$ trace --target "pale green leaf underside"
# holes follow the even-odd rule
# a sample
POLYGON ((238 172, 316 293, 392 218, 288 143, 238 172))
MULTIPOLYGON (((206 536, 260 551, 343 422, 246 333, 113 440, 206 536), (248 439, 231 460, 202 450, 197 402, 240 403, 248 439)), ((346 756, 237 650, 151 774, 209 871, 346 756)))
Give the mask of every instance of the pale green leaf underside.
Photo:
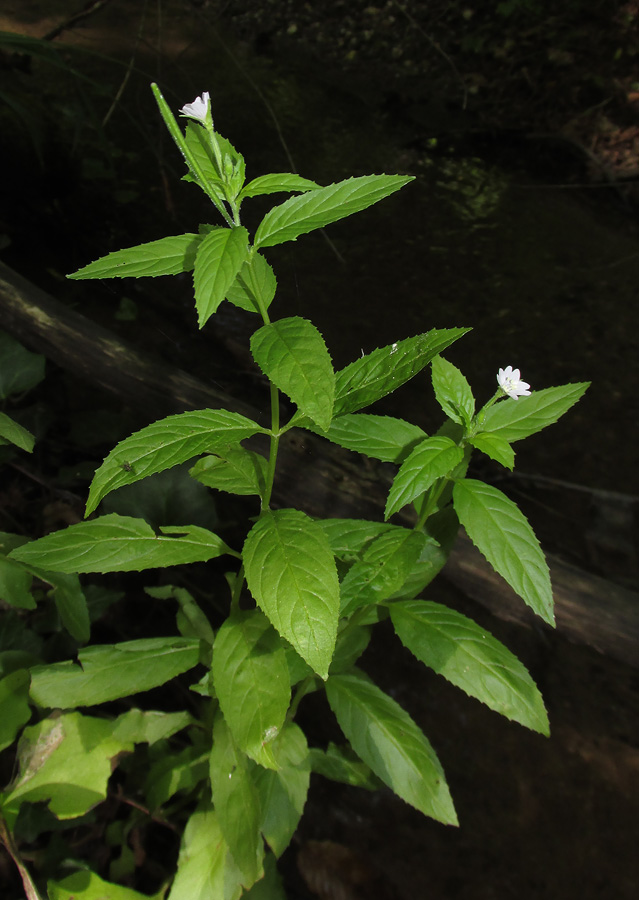
POLYGON ((0 411, 0 445, 4 442, 11 443, 23 450, 27 452, 32 452, 35 441, 34 437, 28 430, 24 428, 4 413, 0 411))
POLYGON ((239 225, 233 228, 215 228, 206 235, 198 247, 194 273, 195 304, 198 315, 198 323, 201 328, 224 300, 235 279, 248 257, 248 231, 239 225))
POLYGON ((304 192, 322 187, 315 182, 293 173, 273 173, 257 177, 247 184, 240 193, 239 199, 281 192, 304 192))
POLYGON ((463 479, 456 483, 453 490, 454 507, 460 522, 473 542, 494 568, 537 614, 549 624, 554 625, 553 602, 549 571, 545 558, 535 534, 524 516, 515 504, 498 489, 474 479, 463 479))
POLYGON ((195 263, 196 255, 202 239, 201 235, 189 233, 177 236, 166 237, 159 240, 113 252, 89 264, 67 277, 71 279, 85 279, 119 277, 153 277, 163 275, 173 275, 193 270, 195 263))
POLYGON ((442 768, 432 747, 422 732, 408 714, 393 700, 359 672, 347 675, 331 676, 325 687, 329 703, 343 732, 358 755, 384 783, 405 801, 423 813, 447 824, 457 824, 457 818, 442 768))
POLYGON ((128 696, 160 686, 197 665, 199 661, 199 640, 173 637, 137 640, 113 645, 96 645, 81 650, 78 655, 81 667, 70 661, 34 667, 31 671, 32 676, 30 694, 34 702, 43 707, 69 708, 95 705, 128 696))
POLYGON ((91 871, 85 869, 77 871, 58 882, 48 881, 47 886, 49 900, 163 900, 163 891, 151 896, 140 893, 131 888, 105 881, 91 871))
POLYGON ((385 518, 389 518, 393 514, 420 496, 440 478, 450 473, 463 459, 463 450, 450 439, 442 436, 434 436, 424 440, 416 447, 402 464, 389 491, 385 512, 385 518))
POLYGON ((267 247, 295 239, 300 235, 322 227, 350 215, 363 210, 396 191, 412 180, 414 176, 382 175, 370 175, 350 179, 310 191, 300 196, 291 198, 269 211, 258 227, 254 242, 256 247, 267 247))
POLYGON ((167 900, 225 900, 239 900, 243 892, 241 884, 241 874, 234 862, 222 833, 215 811, 211 808, 200 808, 191 814, 183 834, 178 861, 177 872, 167 900))
POLYGON ((21 562, 55 572, 73 573, 135 571, 209 560, 228 552, 229 548, 216 534, 198 526, 166 526, 161 528, 162 534, 158 535, 145 520, 111 514, 73 525, 16 549, 12 555, 21 562), (174 538, 171 534, 181 535, 174 538))
POLYGON ((539 431, 555 422, 582 397, 589 386, 589 382, 563 385, 532 392, 530 396, 503 400, 491 407, 486 413, 481 424, 481 431, 494 433, 508 442, 520 440, 539 431))
POLYGON ((169 416, 142 429, 119 443, 109 454, 96 472, 92 482, 87 503, 86 514, 90 514, 107 494, 118 488, 185 462, 208 451, 214 451, 216 446, 237 443, 259 432, 265 433, 264 429, 246 417, 226 410, 205 409, 169 416))
POLYGON ((316 432, 336 444, 345 448, 385 462, 400 463, 420 440, 427 436, 421 428, 402 419, 365 413, 342 415, 333 420, 327 432, 316 428, 316 432))
POLYGON ((75 712, 55 718, 44 719, 36 725, 27 727, 22 734, 18 749, 20 772, 3 799, 3 807, 12 817, 23 802, 49 801, 49 808, 60 820, 81 816, 105 798, 108 780, 112 773, 114 760, 120 753, 133 751, 133 743, 116 739, 112 734, 112 724, 109 720, 85 716, 75 712))
POLYGON ((339 610, 339 584, 333 555, 321 527, 302 512, 293 508, 263 513, 248 535, 243 550, 243 556, 248 586, 254 598, 281 636, 290 642, 298 653, 322 678, 326 678, 335 645, 339 610))
POLYGON ((422 600, 406 600, 388 605, 396 633, 402 642, 419 660, 452 683, 504 716, 534 730, 547 735, 549 731, 548 719, 540 693, 523 664, 501 643, 469 618, 438 603, 422 600))
POLYGON ((264 326, 254 333, 251 339, 251 351, 256 362, 267 377, 295 403, 302 412, 323 428, 329 427, 332 416, 335 388, 335 379, 331 359, 321 334, 311 322, 299 317, 290 317, 264 326))

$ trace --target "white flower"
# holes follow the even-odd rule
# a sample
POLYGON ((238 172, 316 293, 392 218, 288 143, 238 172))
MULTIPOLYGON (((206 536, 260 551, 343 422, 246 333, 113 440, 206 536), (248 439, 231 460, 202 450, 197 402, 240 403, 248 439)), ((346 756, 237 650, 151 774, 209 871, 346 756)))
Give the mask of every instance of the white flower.
POLYGON ((504 369, 500 368, 497 378, 500 387, 507 395, 516 400, 520 396, 529 396, 531 393, 529 384, 521 380, 519 368, 513 370, 512 366, 508 366, 504 369))
POLYGON ((198 97, 191 103, 186 104, 180 109, 180 113, 184 116, 192 118, 204 123, 206 120, 210 103, 210 96, 209 92, 204 92, 202 96, 198 97))

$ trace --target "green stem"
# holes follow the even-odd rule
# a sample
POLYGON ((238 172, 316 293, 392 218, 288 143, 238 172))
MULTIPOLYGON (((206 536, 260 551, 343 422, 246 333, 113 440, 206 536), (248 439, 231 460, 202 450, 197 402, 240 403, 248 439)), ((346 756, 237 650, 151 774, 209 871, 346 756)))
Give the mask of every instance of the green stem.
POLYGON ((156 83, 152 83, 151 87, 163 119, 172 138, 201 187, 209 197, 229 227, 233 227, 233 222, 209 185, 205 174, 197 160, 191 152, 172 112, 156 83))
POLYGON ((262 509, 268 509, 271 498, 275 474, 280 437, 279 426, 279 393, 277 388, 270 382, 271 418, 271 427, 270 448, 265 492, 262 498, 262 509))
POLYGON ((239 611, 239 602, 241 593, 245 579, 245 574, 244 565, 242 562, 235 579, 232 592, 230 613, 232 614, 239 611))
POLYGON ((414 530, 419 531, 423 530, 424 524, 437 507, 437 504, 446 485, 450 479, 447 477, 439 479, 429 490, 429 494, 425 507, 414 526, 414 530))

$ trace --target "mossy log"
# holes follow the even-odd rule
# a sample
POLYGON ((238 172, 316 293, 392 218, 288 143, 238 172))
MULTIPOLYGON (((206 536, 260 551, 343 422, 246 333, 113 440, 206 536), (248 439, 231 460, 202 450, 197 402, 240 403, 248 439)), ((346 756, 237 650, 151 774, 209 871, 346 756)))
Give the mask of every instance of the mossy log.
MULTIPOLYGON (((31 349, 42 354, 75 375, 119 396, 127 405, 136 406, 149 421, 171 413, 207 407, 231 409, 258 420, 264 417, 253 407, 228 394, 208 387, 179 369, 156 362, 132 348, 104 328, 68 308, 0 262, 0 325, 31 349)), ((282 442, 279 471, 274 488, 274 500, 281 506, 296 505, 311 515, 334 517, 361 517, 380 520, 388 485, 377 465, 307 433, 290 432, 282 442)), ((591 646, 603 654, 634 666, 639 666, 639 594, 548 556, 554 593, 558 631, 572 641, 591 646)), ((442 576, 498 617, 527 625, 545 627, 492 569, 464 534, 460 534, 442 576)))

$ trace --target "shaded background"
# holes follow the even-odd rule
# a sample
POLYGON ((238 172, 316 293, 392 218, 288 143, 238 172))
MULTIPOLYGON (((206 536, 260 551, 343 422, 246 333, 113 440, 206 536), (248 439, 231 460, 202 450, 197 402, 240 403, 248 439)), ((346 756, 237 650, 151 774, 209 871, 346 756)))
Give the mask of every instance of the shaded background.
MULTIPOLYGON (((322 183, 369 172, 411 173, 417 181, 370 211, 267 253, 279 278, 279 315, 308 315, 319 326, 339 367, 378 346, 433 327, 468 325, 474 329, 446 355, 464 370, 480 401, 492 395, 499 366, 516 365, 535 389, 569 381, 593 381, 585 399, 559 423, 520 447, 513 477, 480 460, 480 473, 522 504, 546 546, 581 567, 633 590, 637 587, 637 337, 639 121, 639 8, 635 2, 500 2, 231 2, 10 2, 2 0, 0 30, 49 40, 51 53, 17 39, 0 41, 0 148, 5 176, 0 185, 0 243, 3 261, 58 298, 164 360, 238 395, 240 386, 263 396, 244 348, 250 325, 237 309, 226 308, 198 334, 188 277, 157 281, 68 283, 63 275, 114 249, 191 229, 211 216, 194 186, 179 184, 183 169, 156 110, 148 84, 156 79, 174 110, 209 89, 217 127, 246 155, 249 176, 293 169, 322 183)), ((315 781, 299 834, 284 863, 290 897, 321 897, 562 898, 634 897, 639 873, 634 851, 639 800, 637 670, 541 630, 529 631, 498 621, 444 584, 431 595, 474 616, 525 660, 547 699, 553 737, 547 741, 489 713, 413 663, 383 628, 365 658, 365 667, 424 727, 444 764, 462 823, 457 832, 423 819, 395 798, 315 781)), ((36 423, 48 454, 33 461, 52 480, 64 465, 87 477, 104 447, 126 434, 134 415, 106 401, 95 415, 92 391, 54 368, 36 423)), ((379 406, 432 429, 439 413, 425 375, 379 406)), ((338 737, 326 708, 311 697, 300 710, 310 736, 321 744, 338 737)), ((16 509, 33 508, 42 498, 19 490, 11 495, 16 509)), ((245 206, 247 226, 255 226, 264 209, 258 200, 245 206)), ((80 497, 87 481, 66 482, 80 497)))

